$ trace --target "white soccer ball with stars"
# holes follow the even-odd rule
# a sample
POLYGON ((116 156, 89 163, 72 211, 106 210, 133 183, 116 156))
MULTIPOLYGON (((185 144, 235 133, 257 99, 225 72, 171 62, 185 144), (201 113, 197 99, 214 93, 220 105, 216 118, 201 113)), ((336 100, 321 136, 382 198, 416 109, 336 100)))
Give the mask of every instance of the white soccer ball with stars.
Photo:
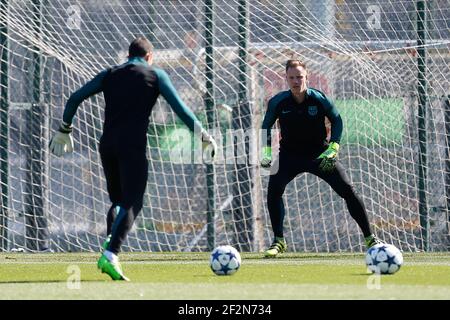
POLYGON ((231 275, 237 272, 241 265, 241 257, 239 252, 233 247, 229 245, 224 245, 216 247, 211 253, 210 258, 210 265, 211 269, 215 274, 220 275, 231 275))
POLYGON ((398 248, 393 245, 389 244, 377 244, 370 248, 369 249, 366 254, 366 264, 368 268, 372 273, 381 274, 393 274, 397 272, 401 267, 403 263, 403 258, 402 254, 398 248))

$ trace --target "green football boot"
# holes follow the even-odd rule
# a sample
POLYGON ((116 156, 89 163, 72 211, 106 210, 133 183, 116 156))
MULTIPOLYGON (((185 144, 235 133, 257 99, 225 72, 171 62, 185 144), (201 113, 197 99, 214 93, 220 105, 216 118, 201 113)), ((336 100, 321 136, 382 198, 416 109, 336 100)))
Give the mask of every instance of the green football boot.
POLYGON ((270 246, 268 250, 266 250, 264 256, 267 258, 272 258, 276 257, 279 253, 283 253, 286 252, 287 248, 287 246, 286 242, 284 238, 276 237, 275 238, 275 239, 271 246, 270 246))
POLYGON ((111 239, 111 234, 109 234, 104 242, 103 241, 102 248, 105 250, 107 250, 109 246, 111 239))
POLYGON ((365 238, 365 244, 367 248, 368 249, 372 247, 377 244, 382 244, 383 242, 374 235, 373 234, 365 238))
POLYGON ((104 273, 108 274, 113 280, 117 280, 130 281, 123 273, 119 262, 118 261, 114 263, 108 260, 108 258, 103 254, 98 261, 97 265, 100 270, 104 273))

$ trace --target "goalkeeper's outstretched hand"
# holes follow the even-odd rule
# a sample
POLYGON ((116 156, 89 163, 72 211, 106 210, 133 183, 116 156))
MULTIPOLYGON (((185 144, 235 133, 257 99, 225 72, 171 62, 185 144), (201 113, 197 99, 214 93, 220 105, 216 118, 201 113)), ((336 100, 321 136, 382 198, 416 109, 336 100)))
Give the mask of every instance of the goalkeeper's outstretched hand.
POLYGON ((205 131, 203 131, 202 134, 201 138, 202 140, 202 148, 203 152, 207 151, 210 158, 211 159, 213 159, 215 156, 217 152, 217 144, 213 137, 210 135, 205 131))
POLYGON ((261 167, 266 168, 266 169, 271 167, 272 159, 272 149, 270 146, 267 146, 263 147, 263 154, 261 162, 260 161, 261 167))
POLYGON ((329 173, 333 171, 334 169, 336 160, 337 160, 339 148, 339 144, 335 142, 331 142, 326 150, 317 158, 320 162, 319 166, 319 170, 320 170, 325 173, 329 173))
POLYGON ((66 153, 73 152, 73 140, 71 135, 72 128, 69 124, 62 122, 61 126, 51 139, 49 146, 50 150, 54 155, 59 157, 66 153))

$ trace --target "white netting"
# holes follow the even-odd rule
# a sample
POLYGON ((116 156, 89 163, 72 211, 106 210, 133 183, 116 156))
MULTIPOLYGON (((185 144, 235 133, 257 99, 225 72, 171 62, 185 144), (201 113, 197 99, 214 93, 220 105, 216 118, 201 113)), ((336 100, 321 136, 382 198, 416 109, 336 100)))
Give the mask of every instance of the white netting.
MULTIPOLYGON (((206 125, 207 116, 214 117, 215 136, 222 142, 222 151, 214 168, 215 242, 237 245, 243 250, 258 251, 270 243, 272 236, 265 198, 268 177, 255 165, 257 133, 246 150, 243 139, 219 138, 231 131, 259 128, 269 97, 286 88, 283 63, 294 55, 305 61, 310 71, 309 85, 323 91, 334 100, 344 119, 344 133, 340 157, 356 189, 362 196, 375 231, 381 238, 406 250, 423 249, 425 240, 420 218, 419 203, 420 196, 419 155, 417 10, 415 1, 371 0, 307 0, 247 1, 248 18, 244 25, 248 32, 246 72, 241 74, 239 50, 240 1, 214 1, 214 114, 206 115, 204 97, 206 88, 205 45, 205 1, 47 0, 0 0, 0 25, 2 62, 1 77, 9 79, 0 83, 2 115, 0 147, 8 155, 1 163, 3 201, 0 223, 3 250, 21 246, 34 250, 49 247, 61 251, 97 250, 105 235, 105 218, 109 203, 97 147, 101 131, 104 101, 100 94, 80 105, 74 120, 75 153, 60 159, 51 156, 47 149, 49 135, 59 124, 64 106, 70 94, 103 69, 125 61, 129 41, 139 35, 146 35, 155 45, 155 64, 166 70, 184 101, 206 125), (239 101, 244 93, 247 101, 239 101)), ((173 156, 185 142, 185 128, 163 100, 159 99, 148 131, 150 168, 144 208, 123 249, 160 251, 175 250, 204 250, 208 247, 206 166, 173 156)), ((449 109, 450 33, 449 28, 450 2, 446 0, 427 1, 426 74, 428 82, 428 106, 426 110, 426 203, 429 221, 429 245, 431 250, 449 250, 449 109)), ((344 203, 325 183, 311 175, 300 175, 285 191, 286 215, 285 228, 290 250, 300 251, 358 251, 364 249, 360 231, 348 213, 344 203)))

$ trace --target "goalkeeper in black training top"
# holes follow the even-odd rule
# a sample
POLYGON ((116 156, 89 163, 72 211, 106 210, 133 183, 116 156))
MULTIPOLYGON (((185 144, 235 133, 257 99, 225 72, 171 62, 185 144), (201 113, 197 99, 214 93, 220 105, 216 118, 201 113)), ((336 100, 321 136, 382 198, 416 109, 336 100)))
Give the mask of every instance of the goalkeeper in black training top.
POLYGON ((129 58, 126 63, 112 67, 100 73, 78 90, 71 95, 65 107, 62 124, 51 140, 50 151, 58 157, 74 149, 71 135, 72 129, 71 123, 78 107, 84 100, 95 94, 103 92, 105 100, 105 116, 99 150, 107 184, 107 189, 112 205, 107 214, 107 238, 103 245, 104 251, 98 262, 99 269, 109 275, 115 280, 128 280, 123 273, 117 256, 124 241, 143 205, 143 198, 148 178, 148 161, 146 156, 147 136, 147 128, 149 124, 149 117, 159 95, 163 96, 175 112, 192 131, 201 135, 203 149, 208 151, 210 156, 214 157, 216 146, 214 139, 204 130, 200 122, 179 97, 166 72, 151 65, 153 60, 153 46, 145 37, 138 37, 129 45, 129 58))
POLYGON ((274 234, 274 240, 269 249, 265 251, 265 257, 274 257, 287 250, 287 246, 283 233, 283 225, 285 210, 282 196, 288 183, 294 179, 299 173, 309 172, 325 180, 339 196, 345 199, 350 214, 362 230, 368 248, 380 242, 372 233, 363 203, 353 189, 348 180, 341 165, 336 162, 343 128, 343 123, 338 111, 331 101, 321 92, 312 88, 307 88, 307 70, 305 64, 298 60, 288 60, 286 64, 286 78, 290 90, 281 92, 271 98, 262 124, 263 138, 267 138, 264 144, 261 166, 270 169, 272 160, 271 139, 271 129, 276 120, 279 120, 281 134, 279 158, 276 173, 271 175, 269 181, 267 199, 268 208, 274 234), (329 143, 326 140, 325 116, 331 123, 331 137, 329 143))

